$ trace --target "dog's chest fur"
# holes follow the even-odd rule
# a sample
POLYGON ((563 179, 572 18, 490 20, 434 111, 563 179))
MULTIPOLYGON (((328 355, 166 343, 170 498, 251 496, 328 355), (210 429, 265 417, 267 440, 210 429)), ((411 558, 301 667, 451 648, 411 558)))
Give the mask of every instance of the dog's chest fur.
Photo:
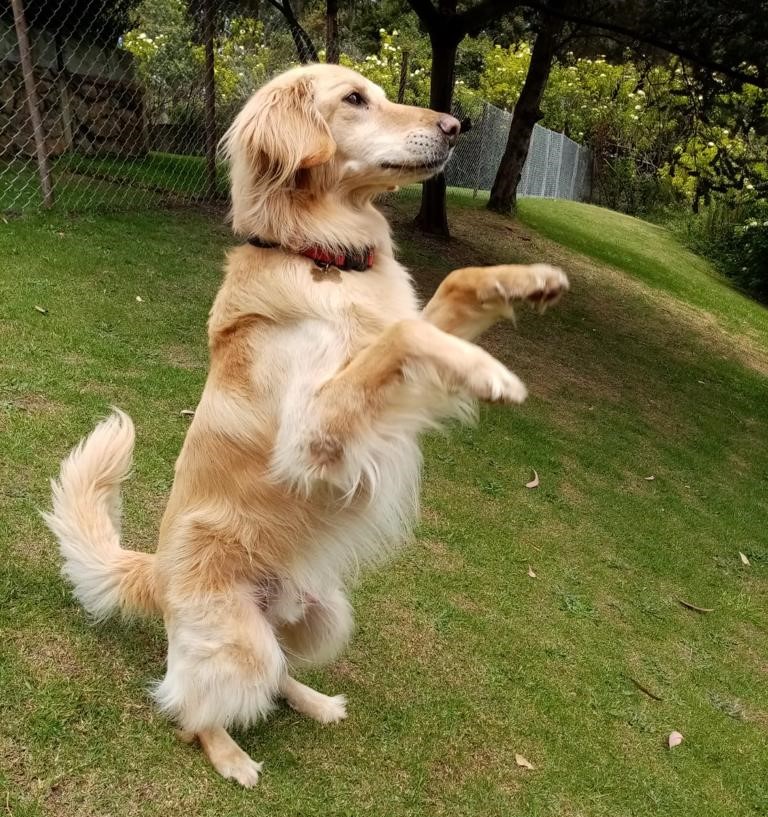
POLYGON ((265 261, 244 248, 230 255, 227 276, 213 306, 210 319, 211 371, 178 465, 167 521, 169 531, 177 512, 199 505, 199 486, 205 486, 205 502, 229 507, 258 571, 278 574, 290 565, 291 580, 304 589, 337 581, 360 566, 378 561, 405 538, 417 513, 421 462, 418 435, 424 426, 422 412, 374 417, 359 431, 354 449, 346 452, 349 470, 307 481, 308 470, 300 460, 309 447, 316 421, 312 401, 319 388, 387 327, 400 320, 418 317, 418 305, 408 274, 390 257, 383 257, 370 272, 315 274, 308 263, 264 265, 254 268, 253 261, 265 261), (203 442, 212 438, 222 440, 214 457, 203 442))

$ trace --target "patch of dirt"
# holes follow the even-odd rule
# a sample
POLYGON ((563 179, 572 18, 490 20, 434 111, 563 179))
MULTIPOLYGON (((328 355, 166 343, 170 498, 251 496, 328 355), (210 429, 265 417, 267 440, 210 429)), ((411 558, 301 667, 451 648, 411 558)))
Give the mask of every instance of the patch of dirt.
POLYGON ((168 344, 162 350, 162 356, 169 364, 177 368, 189 371, 200 370, 206 370, 208 366, 207 358, 201 357, 198 348, 182 344, 168 344))
POLYGON ((21 411, 38 416, 50 416, 60 411, 62 407, 58 403, 41 393, 27 393, 25 394, 17 394, 10 396, 0 397, 0 408, 5 407, 6 410, 12 410, 21 411))
POLYGON ((461 555, 449 549, 447 545, 438 539, 423 539, 419 541, 418 547, 422 547, 429 551, 430 557, 430 563, 432 567, 443 573, 454 573, 465 569, 465 561, 461 555))
MULTIPOLYGON (((418 247, 414 276, 421 298, 428 299, 450 269, 475 264, 549 262, 563 267, 571 278, 572 290, 562 302, 542 317, 520 306, 517 329, 508 323, 497 324, 482 336, 480 343, 526 381, 532 396, 548 401, 556 419, 566 427, 579 432, 589 418, 573 415, 574 404, 585 408, 598 403, 636 406, 639 417, 649 426, 670 435, 685 437, 693 422, 685 402, 679 399, 679 386, 666 373, 700 367, 705 355, 732 361, 768 377, 768 350, 749 337, 726 330, 713 315, 650 287, 619 270, 590 260, 534 233, 518 223, 482 210, 455 210, 452 214, 453 241, 422 238, 413 228, 410 217, 397 206, 388 210, 398 236, 418 247), (669 362, 659 371, 659 361, 669 362)), ((692 382, 686 386, 692 394, 700 388, 702 401, 707 399, 708 385, 692 382)))
MULTIPOLYGON (((444 753, 430 764, 427 790, 431 800, 439 807, 442 801, 451 799, 456 791, 473 782, 480 780, 493 786, 509 799, 521 790, 524 771, 516 766, 513 749, 507 743, 492 741, 480 742, 465 733, 466 742, 453 741, 446 746, 444 753)), ((440 813, 454 813, 440 809, 440 813)))
POLYGON ((484 608, 473 599, 467 595, 462 593, 456 593, 449 596, 451 604, 455 607, 467 613, 475 614, 484 612, 484 608))
POLYGON ((19 657, 27 665, 29 677, 39 682, 54 677, 80 678, 87 674, 78 655, 76 645, 64 635, 49 630, 47 631, 22 632, 13 633, 9 637, 15 648, 19 657))
MULTIPOLYGON (((686 341, 685 347, 692 346, 687 335, 692 335, 713 354, 736 360, 768 378, 768 350, 744 334, 735 334, 725 329, 711 313, 691 306, 672 296, 651 288, 620 270, 597 263, 535 233, 520 224, 484 210, 454 210, 451 221, 454 238, 451 242, 421 237, 400 209, 389 208, 389 215, 397 229, 397 234, 412 238, 433 251, 438 263, 431 269, 420 268, 416 284, 423 297, 429 297, 448 271, 458 266, 481 264, 546 262, 563 267, 572 279, 572 292, 566 297, 570 300, 577 297, 595 317, 628 296, 644 302, 652 311, 652 322, 645 327, 645 333, 660 341, 677 337, 686 341), (482 245, 476 240, 482 235, 482 245), (602 291, 608 285, 609 292, 602 291)), ((505 338, 497 338, 499 330, 496 326, 483 339, 489 344, 500 343, 505 346, 505 338)), ((611 327, 610 316, 604 315, 603 325, 611 327)), ((627 317, 618 315, 622 321, 627 317)))

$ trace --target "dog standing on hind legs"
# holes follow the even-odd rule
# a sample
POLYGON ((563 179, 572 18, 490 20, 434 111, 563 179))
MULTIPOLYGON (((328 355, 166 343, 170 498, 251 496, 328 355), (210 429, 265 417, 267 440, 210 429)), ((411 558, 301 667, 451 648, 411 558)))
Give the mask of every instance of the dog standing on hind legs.
POLYGON ((98 621, 120 610, 125 615, 163 615, 168 637, 167 672, 154 689, 155 703, 175 721, 184 736, 197 739, 214 767, 224 776, 252 787, 261 769, 231 738, 226 729, 263 718, 280 696, 295 709, 325 724, 346 716, 346 699, 322 694, 295 680, 293 672, 334 659, 352 632, 352 615, 344 588, 358 567, 374 565, 405 540, 417 514, 421 458, 418 435, 447 417, 470 418, 475 400, 520 404, 527 393, 516 375, 471 341, 496 321, 511 317, 514 302, 553 303, 569 286, 562 272, 546 265, 467 268, 450 273, 424 309, 419 308, 408 274, 395 260, 387 221, 373 205, 374 196, 398 184, 416 182, 442 170, 461 129, 454 117, 387 101, 382 90, 353 71, 331 64, 292 69, 259 89, 236 118, 224 140, 231 168, 233 228, 249 242, 231 251, 209 321, 210 371, 181 452, 155 555, 128 550, 120 546, 120 485, 130 470, 134 433, 130 418, 116 410, 64 460, 46 521, 60 542, 64 573, 85 609, 98 621))

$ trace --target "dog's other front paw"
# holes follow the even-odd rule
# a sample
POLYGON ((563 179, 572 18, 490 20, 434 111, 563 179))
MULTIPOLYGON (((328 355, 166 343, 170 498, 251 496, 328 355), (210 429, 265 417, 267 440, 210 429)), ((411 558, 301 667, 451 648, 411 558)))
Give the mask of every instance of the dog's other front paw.
POLYGON ((466 383, 471 393, 479 399, 488 402, 515 404, 520 404, 524 402, 528 393, 526 387, 519 377, 490 355, 483 353, 483 358, 466 373, 466 383))

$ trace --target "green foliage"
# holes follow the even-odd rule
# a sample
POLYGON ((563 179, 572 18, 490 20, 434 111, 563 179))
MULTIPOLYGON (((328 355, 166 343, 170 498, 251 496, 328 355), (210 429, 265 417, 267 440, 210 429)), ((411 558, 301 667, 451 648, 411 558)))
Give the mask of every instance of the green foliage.
MULTIPOLYGON (((202 121, 203 101, 204 49, 201 43, 195 19, 188 14, 186 0, 144 0, 134 14, 134 26, 123 37, 122 46, 134 56, 138 75, 147 92, 147 109, 151 121, 195 125, 202 121)), ((233 16, 221 19, 215 38, 215 77, 217 110, 220 123, 227 123, 245 98, 272 75, 288 66, 291 52, 286 48, 285 38, 266 36, 263 22, 246 16, 233 16)))
POLYGON ((732 233, 724 243, 723 250, 726 260, 726 271, 742 287, 768 304, 768 202, 761 200, 751 207, 751 214, 745 221, 734 228, 732 233))
POLYGON ((670 227, 697 251, 713 260, 724 273, 735 282, 738 287, 768 304, 768 203, 764 200, 754 200, 745 204, 732 195, 728 196, 721 195, 714 198, 697 213, 674 213, 666 219, 670 227))

